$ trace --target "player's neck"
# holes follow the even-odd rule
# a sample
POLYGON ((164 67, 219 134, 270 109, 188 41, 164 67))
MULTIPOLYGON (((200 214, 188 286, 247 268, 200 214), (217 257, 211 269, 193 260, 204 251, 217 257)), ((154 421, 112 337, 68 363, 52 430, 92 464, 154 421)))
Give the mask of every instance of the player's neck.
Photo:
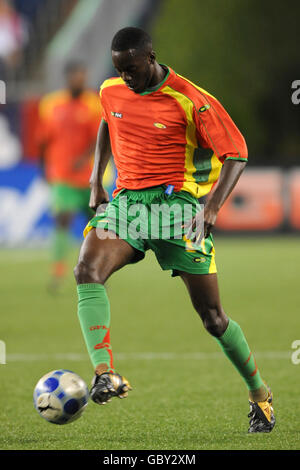
POLYGON ((152 88, 156 86, 163 81, 167 73, 167 69, 159 64, 160 63, 155 62, 154 67, 154 72, 150 83, 149 84, 149 88, 152 88))
POLYGON ((69 89, 70 94, 73 99, 77 99, 78 98, 82 95, 84 90, 79 88, 77 89, 69 89))

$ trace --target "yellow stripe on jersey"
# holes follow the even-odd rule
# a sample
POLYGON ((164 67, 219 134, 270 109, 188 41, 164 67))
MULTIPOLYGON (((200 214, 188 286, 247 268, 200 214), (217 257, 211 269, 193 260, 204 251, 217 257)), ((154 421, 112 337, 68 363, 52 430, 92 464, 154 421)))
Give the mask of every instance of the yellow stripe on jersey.
POLYGON ((187 191, 197 198, 199 198, 209 193, 214 183, 218 177, 222 168, 222 164, 214 153, 213 154, 210 160, 210 170, 206 181, 197 182, 195 176, 197 169, 194 162, 195 151, 198 147, 198 144, 196 134, 196 126, 193 119, 193 114, 194 104, 190 98, 179 92, 169 86, 166 86, 160 91, 167 94, 174 98, 185 112, 187 124, 186 129, 185 169, 184 178, 182 189, 183 190, 187 191))
POLYGON ((216 182, 218 179, 222 168, 222 164, 216 154, 214 153, 211 158, 211 171, 209 175, 208 182, 208 183, 210 186, 210 190, 214 182, 216 182))
POLYGON ((196 197, 198 192, 198 186, 195 179, 192 175, 197 171, 193 163, 194 151, 198 146, 196 135, 196 127, 193 118, 193 102, 187 97, 181 93, 170 87, 166 86, 160 92, 165 93, 172 97, 178 102, 185 113, 186 117, 187 126, 186 127, 186 137, 185 160, 185 166, 184 181, 182 189, 187 191, 196 197))
POLYGON ((52 114, 53 108, 57 106, 65 103, 69 101, 70 97, 69 91, 65 90, 57 90, 46 95, 42 98, 39 104, 39 115, 41 119, 47 119, 52 114))
POLYGON ((123 79, 119 77, 120 78, 114 78, 105 80, 101 86, 99 91, 100 97, 103 90, 104 89, 111 86, 120 85, 124 84, 124 83, 123 79))
MULTIPOLYGON (((236 146, 229 131, 224 122, 224 121, 219 114, 215 108, 213 103, 208 101, 208 105, 209 103, 213 108, 224 128, 234 147, 239 157, 238 159, 244 160, 241 156, 239 149, 236 146)), ((200 92, 202 96, 207 98, 208 96, 212 98, 214 99, 212 100, 218 101, 215 97, 204 89, 195 84, 186 78, 178 74, 177 75, 184 80, 189 83, 200 92)), ((206 130, 208 134, 208 130, 206 128, 206 130)))

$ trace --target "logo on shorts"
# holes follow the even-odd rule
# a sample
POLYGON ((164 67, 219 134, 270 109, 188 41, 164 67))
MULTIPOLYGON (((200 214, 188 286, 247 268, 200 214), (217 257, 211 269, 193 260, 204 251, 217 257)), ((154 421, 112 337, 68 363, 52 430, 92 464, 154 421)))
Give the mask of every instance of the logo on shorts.
POLYGON ((120 120, 123 116, 123 114, 118 112, 115 112, 111 111, 111 115, 117 118, 120 118, 120 120))
POLYGON ((201 112, 201 113, 205 111, 211 107, 210 104, 207 104, 205 105, 201 107, 200 106, 199 112, 201 112))
POLYGON ((160 129, 165 129, 167 126, 161 123, 157 122, 153 123, 154 126, 160 129))
POLYGON ((202 263, 206 262, 206 258, 204 257, 197 257, 199 258, 194 258, 193 261, 197 263, 202 263))

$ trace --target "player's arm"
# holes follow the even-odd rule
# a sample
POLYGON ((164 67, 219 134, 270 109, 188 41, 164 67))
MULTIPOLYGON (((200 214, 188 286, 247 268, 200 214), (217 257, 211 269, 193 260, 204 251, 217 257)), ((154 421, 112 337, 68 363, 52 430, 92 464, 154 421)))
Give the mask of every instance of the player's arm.
POLYGON ((101 117, 101 108, 98 97, 94 93, 90 93, 90 97, 94 99, 88 102, 89 106, 89 121, 86 127, 86 130, 89 134, 89 142, 85 150, 74 158, 73 169, 75 171, 79 171, 86 165, 91 163, 91 159, 94 153, 96 144, 97 135, 99 128, 99 114, 101 117))
POLYGON ((73 170, 78 171, 85 165, 88 163, 91 158, 93 152, 95 148, 96 142, 96 140, 94 140, 87 148, 85 151, 76 158, 74 163, 73 166, 73 170))
POLYGON ((38 154, 38 163, 40 167, 43 176, 46 180, 46 175, 47 155, 48 147, 51 141, 52 132, 51 131, 51 117, 52 115, 51 110, 52 110, 47 97, 42 98, 39 104, 38 111, 38 119, 34 134, 34 138, 35 144, 37 148, 38 154))
POLYGON ((103 176, 107 165, 111 156, 111 148, 109 130, 108 125, 102 118, 99 128, 97 136, 95 151, 94 164, 90 180, 91 193, 89 206, 95 210, 100 204, 104 203, 109 202, 109 197, 107 192, 104 188, 103 183, 103 176))
POLYGON ((45 169, 46 163, 46 155, 47 143, 45 142, 39 142, 38 145, 38 155, 39 155, 38 159, 38 163, 43 177, 46 179, 46 173, 45 169))
POLYGON ((206 238, 209 235, 216 221, 218 213, 220 209, 232 191, 240 177, 245 167, 247 162, 237 160, 229 159, 224 162, 217 185, 212 195, 208 201, 205 206, 204 213, 204 234, 206 238))
MULTIPOLYGON (((247 147, 243 136, 229 115, 218 100, 217 100, 210 95, 206 97, 209 106, 204 110, 195 112, 194 117, 197 128, 197 136, 202 146, 211 148, 215 154, 223 164, 218 182, 206 204, 204 210, 204 236, 208 237, 215 223, 219 211, 238 181, 244 169, 247 162, 248 154, 247 147)), ((191 232, 196 226, 201 227, 197 220, 193 220, 187 237, 190 238, 191 232)), ((200 238, 198 233, 195 233, 196 240, 200 238)), ((196 218, 203 217, 203 213, 196 216, 196 218)))
POLYGON ((208 237, 215 224, 219 211, 237 183, 247 163, 246 161, 233 160, 229 159, 224 162, 217 185, 212 195, 206 203, 204 210, 204 218, 202 212, 198 213, 187 226, 187 238, 191 239, 197 243, 201 241, 203 237, 208 237), (204 233, 200 233, 203 226, 204 233))

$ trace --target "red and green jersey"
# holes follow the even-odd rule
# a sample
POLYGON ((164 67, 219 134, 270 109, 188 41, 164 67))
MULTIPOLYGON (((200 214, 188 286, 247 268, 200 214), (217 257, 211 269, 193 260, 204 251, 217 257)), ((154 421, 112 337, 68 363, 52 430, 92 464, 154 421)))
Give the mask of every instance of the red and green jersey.
POLYGON ((46 144, 45 159, 45 167, 48 180, 53 183, 63 183, 75 187, 89 187, 89 180, 92 168, 92 154, 80 168, 76 168, 76 163, 84 153, 88 151, 90 147, 96 139, 98 129, 100 120, 101 109, 97 93, 92 90, 85 90, 77 99, 73 99, 68 90, 60 90, 51 93, 42 98, 39 108, 39 114, 40 120, 37 135, 37 142, 46 144))
POLYGON ((210 94, 169 68, 165 80, 154 89, 137 94, 130 90, 121 78, 112 78, 105 81, 100 88, 100 94, 103 119, 108 123, 113 154, 118 173, 115 194, 123 188, 134 190, 165 184, 174 185, 174 191, 186 190, 198 199, 208 193, 217 181, 223 164, 226 159, 247 160, 247 148, 244 138, 228 114, 218 100, 210 94))

